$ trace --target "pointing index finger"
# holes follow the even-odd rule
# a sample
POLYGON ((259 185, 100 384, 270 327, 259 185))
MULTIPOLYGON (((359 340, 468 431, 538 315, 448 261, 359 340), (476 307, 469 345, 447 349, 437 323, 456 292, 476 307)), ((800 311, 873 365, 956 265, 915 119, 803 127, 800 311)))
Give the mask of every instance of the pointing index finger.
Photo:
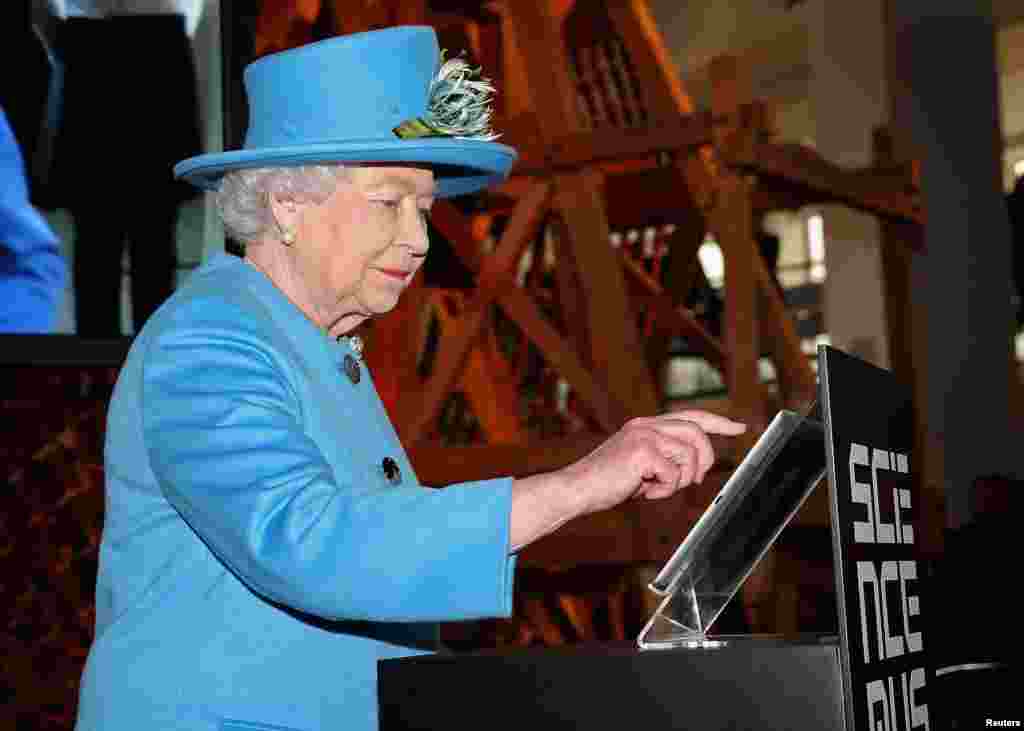
POLYGON ((706 432, 719 435, 732 436, 741 434, 747 430, 746 424, 732 420, 726 417, 700 410, 684 410, 676 412, 672 412, 666 416, 692 422, 696 424, 706 432))

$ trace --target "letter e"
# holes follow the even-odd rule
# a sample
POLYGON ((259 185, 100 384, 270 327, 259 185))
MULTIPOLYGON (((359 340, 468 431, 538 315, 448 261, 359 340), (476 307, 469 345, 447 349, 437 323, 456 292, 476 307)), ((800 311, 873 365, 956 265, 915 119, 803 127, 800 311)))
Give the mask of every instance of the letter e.
POLYGON ((919 652, 923 649, 922 632, 910 632, 909 623, 909 617, 920 615, 919 598, 915 595, 908 595, 906 587, 907 580, 917 580, 916 561, 900 561, 900 588, 903 606, 904 635, 907 639, 907 652, 919 652))

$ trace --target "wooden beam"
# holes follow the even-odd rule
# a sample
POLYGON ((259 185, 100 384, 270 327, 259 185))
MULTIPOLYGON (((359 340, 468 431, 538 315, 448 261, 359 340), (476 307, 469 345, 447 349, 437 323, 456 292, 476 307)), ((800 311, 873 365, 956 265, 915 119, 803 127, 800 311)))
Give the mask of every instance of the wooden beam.
POLYGON ((477 293, 463 315, 452 327, 453 335, 439 342, 432 376, 425 384, 419 399, 410 399, 399 404, 400 421, 407 444, 414 444, 424 438, 444 399, 451 390, 462 369, 467 353, 478 335, 485 318, 487 306, 493 301, 502 286, 514 286, 515 266, 525 248, 535 235, 548 209, 547 202, 551 187, 545 183, 539 183, 520 200, 495 252, 485 260, 478 279, 477 293))
POLYGON ((527 595, 521 598, 519 610, 522 616, 528 623, 531 629, 539 633, 542 639, 543 645, 547 647, 555 647, 567 644, 568 640, 549 611, 543 597, 527 595))
MULTIPOLYGON (((915 399, 924 396, 924 381, 915 385, 915 380, 921 376, 922 371, 915 367, 915 354, 923 360, 926 350, 915 350, 915 345, 925 346, 925 341, 920 339, 915 343, 913 323, 912 266, 914 255, 903 243, 900 238, 901 228, 891 221, 881 221, 880 225, 882 266, 884 284, 885 314, 890 362, 894 374, 905 382, 914 385, 915 399)), ((891 166, 898 163, 893 136, 884 129, 877 129, 873 136, 873 162, 877 165, 891 166)))
MULTIPOLYGON (((677 224, 668 241, 669 253, 668 258, 667 281, 669 289, 666 293, 675 307, 684 305, 703 272, 698 253, 707 233, 707 222, 703 211, 699 210, 688 187, 684 193, 693 209, 693 215, 686 217, 677 224)), ((685 178, 681 178, 685 187, 686 183, 685 178)))
POLYGON ((519 566, 543 566, 553 570, 584 564, 662 563, 669 557, 706 506, 722 486, 731 471, 713 468, 702 485, 685 488, 669 498, 658 500, 633 500, 612 510, 589 515, 569 522, 556 531, 524 549, 520 555, 519 566))
MULTIPOLYGON (((695 338, 694 346, 705 359, 725 376, 728 370, 727 365, 729 355, 719 340, 711 334, 684 308, 680 306, 673 307, 670 300, 663 294, 657 294, 660 288, 642 268, 627 260, 626 267, 637 287, 651 294, 644 302, 655 309, 658 317, 669 327, 674 334, 695 338)), ((765 386, 758 383, 762 403, 768 403, 768 392, 765 386)), ((723 406, 715 404, 710 410, 723 406)), ((697 408, 706 408, 698 403, 697 408)), ((815 377, 811 374, 812 384, 815 377)), ((809 368, 805 361, 804 366, 809 368)))
POLYGON ((495 131, 501 134, 500 142, 515 147, 519 156, 512 170, 512 175, 520 175, 525 168, 540 168, 548 153, 546 146, 541 137, 540 126, 537 116, 532 110, 522 110, 513 115, 507 115, 495 116, 492 126, 495 131))
POLYGON ((416 393, 419 389, 419 379, 417 375, 417 363, 426 334, 426 328, 423 314, 426 309, 429 293, 423 283, 423 272, 422 267, 408 288, 402 295, 395 309, 382 318, 373 320, 369 331, 365 356, 368 367, 373 374, 374 384, 396 429, 403 437, 398 404, 403 394, 416 393))
POLYGON ((480 331, 486 315, 486 306, 482 301, 466 311, 449 329, 450 333, 438 345, 438 350, 433 363, 433 373, 422 387, 419 398, 409 398, 398 403, 399 425, 398 430, 407 445, 417 444, 425 438, 444 401, 459 378, 466 359, 480 331))
POLYGON ((453 475, 459 482, 491 479, 510 475, 523 476, 560 469, 590 453, 606 439, 608 435, 595 433, 581 433, 557 439, 546 439, 542 445, 536 443, 475 445, 453 447, 422 443, 415 445, 407 451, 421 484, 440 488, 453 481, 453 475))
POLYGON ((694 346, 712 365, 721 371, 725 370, 728 356, 720 341, 707 331, 699 321, 687 310, 680 306, 674 306, 659 283, 652 278, 640 265, 623 252, 622 259, 625 270, 639 290, 651 296, 644 300, 645 304, 655 308, 657 316, 677 334, 693 339, 694 346))
MULTIPOLYGON (((588 360, 594 372, 602 374, 613 397, 634 415, 655 413, 658 406, 654 383, 637 354, 642 353, 635 325, 627 320, 628 306, 622 272, 609 245, 609 233, 598 179, 591 172, 556 175, 559 192, 558 206, 569 233, 564 252, 574 258, 583 296, 590 351, 588 360)), ((509 2, 503 5, 503 13, 520 52, 520 62, 527 78, 532 80, 530 91, 542 138, 549 148, 557 140, 583 132, 585 128, 579 105, 579 91, 569 72, 569 63, 558 23, 543 3, 509 2)))
POLYGON ((478 273, 482 266, 482 262, 485 256, 467 218, 450 200, 440 199, 435 202, 431 209, 430 218, 431 223, 437 230, 450 244, 458 257, 470 272, 478 273))
POLYGON ((496 249, 493 254, 487 257, 479 274, 477 285, 479 290, 486 290, 502 281, 514 279, 516 266, 525 248, 532 242, 549 210, 549 199, 552 193, 552 185, 544 180, 536 183, 527 195, 519 200, 496 249))
POLYGON ((679 236, 694 237, 686 243, 693 246, 694 256, 704 236, 705 228, 702 212, 690 192, 684 177, 675 166, 670 166, 603 175, 603 196, 608 224, 611 229, 620 232, 630 229, 642 229, 649 226, 660 227, 666 224, 674 224, 676 231, 671 241, 677 244, 679 236))
MULTIPOLYGON (((636 128, 602 127, 554 137, 547 149, 541 149, 534 145, 525 146, 513 170, 515 175, 542 175, 596 165, 606 161, 644 158, 663 153, 682 156, 690 153, 696 148, 709 143, 711 126, 710 114, 700 113, 689 116, 683 116, 647 129, 636 128)), ((515 145, 516 137, 513 131, 508 136, 509 143, 515 145)))
POLYGON ((669 122, 674 125, 676 119, 684 115, 693 115, 696 111, 696 106, 686 91, 675 69, 670 53, 659 31, 655 20, 645 0, 609 0, 606 5, 608 13, 616 30, 623 39, 634 68, 640 79, 640 86, 647 91, 644 100, 657 122, 669 122))
POLYGON ((722 152, 723 163, 742 173, 773 177, 796 183, 855 209, 880 216, 923 223, 924 214, 917 196, 893 188, 893 178, 891 174, 874 175, 871 171, 853 171, 844 169, 822 158, 812 151, 797 146, 761 143, 748 148, 753 152, 741 152, 738 156, 735 148, 725 148, 722 152))
POLYGON ((762 326, 769 336, 768 341, 776 367, 778 383, 786 405, 797 410, 810 403, 816 398, 817 384, 816 377, 802 348, 790 315, 774 280, 756 246, 752 244, 749 255, 754 265, 757 284, 763 305, 762 326))
MULTIPOLYGON (((458 384, 464 393, 486 439, 490 443, 514 443, 522 440, 522 428, 520 423, 518 406, 519 400, 517 385, 511 376, 509 367, 497 349, 492 331, 486 327, 468 351, 458 384)), ((460 292, 447 293, 442 291, 437 293, 442 301, 435 302, 434 311, 437 315, 442 339, 452 334, 452 328, 458 328, 458 317, 462 309, 457 303, 463 299, 460 292)))
POLYGON ((563 325, 571 345, 582 360, 584 366, 590 367, 587 357, 591 350, 589 343, 590 334, 587 329, 583 296, 580 285, 582 274, 576 267, 573 257, 561 254, 568 245, 568 234, 565 223, 560 217, 554 216, 551 220, 555 235, 556 253, 559 257, 555 272, 555 278, 558 306, 561 313, 563 325))
MULTIPOLYGON (((762 397, 758 365, 760 350, 758 337, 757 284, 756 272, 750 251, 755 251, 751 183, 747 178, 729 169, 717 169, 713 172, 716 194, 708 222, 722 250, 725 268, 725 308, 722 327, 729 357, 724 380, 729 394, 733 416, 749 425, 748 432, 738 440, 749 448, 766 423, 766 405, 762 397)), ((711 107, 717 123, 714 130, 716 151, 736 144, 737 137, 751 135, 755 130, 740 127, 739 108, 749 97, 749 77, 733 56, 719 56, 711 63, 712 91, 711 107)))
POLYGON ((577 103, 577 90, 570 77, 562 40, 558 27, 546 3, 513 1, 502 3, 501 10, 504 22, 505 40, 514 44, 517 54, 516 64, 520 69, 521 80, 525 81, 522 90, 532 102, 531 106, 536 114, 541 136, 547 142, 567 133, 571 134, 582 130, 577 103))
POLYGON ((819 191, 812 190, 799 185, 789 184, 785 181, 779 181, 780 185, 772 185, 774 181, 765 177, 757 179, 757 184, 752 193, 752 205, 756 213, 765 213, 773 211, 785 210, 796 211, 806 206, 822 205, 836 202, 833 198, 819 191))
POLYGON ((610 433, 616 430, 636 413, 626 405, 619 402, 608 390, 605 384, 596 379, 558 332, 541 314, 535 303, 520 288, 508 287, 498 297, 498 302, 507 315, 521 327, 524 333, 539 349, 547 361, 579 394, 581 398, 593 411, 593 415, 600 425, 610 433))
MULTIPOLYGON (((631 411, 607 395, 606 385, 598 382, 553 326, 542 316, 534 303, 518 287, 508 286, 508 279, 499 273, 510 271, 515 262, 507 258, 502 262, 497 252, 489 263, 488 272, 495 272, 505 283, 490 294, 520 327, 525 335, 541 350, 547 360, 569 383, 592 410, 597 422, 611 433, 629 418, 631 411)), ((469 234, 468 227, 461 223, 458 212, 449 204, 441 207, 442 215, 434 222, 452 238, 457 254, 471 270, 479 270, 480 264, 475 248, 464 245, 469 234)), ((466 336, 462 323, 452 322, 453 338, 456 348, 445 347, 444 371, 440 371, 440 364, 434 369, 446 374, 458 357, 466 336)), ((517 204, 517 212, 543 208, 542 199, 546 198, 550 190, 549 184, 541 183, 517 204)), ((480 276, 479 287, 486 289, 496 287, 499 282, 488 274, 480 276)), ((504 246, 505 237, 519 237, 517 220, 511 221, 502 240, 504 246)), ((422 430, 409 434, 416 439, 423 438, 422 430)), ((474 319, 468 323, 479 332, 479 323, 474 319)), ((444 379, 438 378, 438 388, 447 378, 447 374, 444 379)))
MULTIPOLYGON (((654 327, 649 333, 645 350, 648 366, 659 388, 659 398, 664 404, 668 395, 664 368, 671 348, 671 337, 676 334, 678 325, 674 314, 665 313, 661 310, 682 311, 695 323, 699 324, 686 307, 689 295, 703 272, 697 253, 706 234, 706 221, 703 212, 698 208, 683 174, 675 165, 664 170, 671 176, 677 200, 682 197, 688 211, 674 221, 675 230, 668 236, 666 243, 667 255, 660 263, 661 271, 650 277, 651 282, 661 288, 659 279, 666 282, 666 287, 661 296, 654 296, 655 303, 653 307, 654 327)), ((635 288, 638 283, 634 277, 629 280, 635 288)))
POLYGON ((590 361, 594 372, 601 374, 614 398, 625 406, 633 416, 652 415, 658 408, 656 389, 640 355, 642 351, 637 327, 631 316, 625 286, 624 276, 618 255, 609 243, 610 238, 597 174, 585 173, 557 176, 558 193, 554 202, 568 228, 566 255, 573 257, 576 269, 583 275, 580 282, 584 297, 591 350, 590 361))
POLYGON ((395 25, 422 25, 428 23, 427 0, 404 0, 393 4, 391 23, 395 25))
MULTIPOLYGON (((919 195, 913 192, 912 176, 888 170, 844 169, 799 146, 762 142, 744 151, 728 146, 720 149, 720 163, 735 168, 739 173, 763 176, 757 207, 798 207, 809 204, 839 202, 857 210, 882 217, 923 224, 924 214, 919 195)), ((681 117, 679 124, 646 130, 611 128, 584 131, 557 138, 546 151, 534 146, 526 148, 513 170, 513 174, 531 176, 584 167, 600 167, 615 161, 648 159, 653 168, 659 152, 682 158, 707 145, 711 129, 710 118, 706 113, 691 117, 681 117)))
POLYGON ((505 2, 491 3, 491 8, 500 15, 500 36, 502 44, 502 64, 501 113, 503 117, 513 118, 522 113, 532 114, 532 91, 525 57, 518 38, 522 33, 517 26, 517 20, 506 11, 505 2))

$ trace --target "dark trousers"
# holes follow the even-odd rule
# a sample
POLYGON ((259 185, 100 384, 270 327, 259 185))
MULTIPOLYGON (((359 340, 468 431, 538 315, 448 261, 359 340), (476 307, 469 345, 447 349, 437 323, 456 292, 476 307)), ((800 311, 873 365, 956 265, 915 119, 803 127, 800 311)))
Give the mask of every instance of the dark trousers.
POLYGON ((72 209, 76 229, 74 265, 76 333, 85 337, 115 337, 120 334, 121 291, 123 274, 122 257, 127 246, 131 264, 131 311, 134 328, 137 332, 150 316, 173 291, 177 265, 175 234, 178 207, 159 200, 143 200, 126 195, 118 212, 112 212, 108 207, 92 206, 72 209))
POLYGON ((100 19, 68 18, 58 30, 58 46, 65 65, 64 108, 56 141, 53 175, 53 207, 66 207, 73 215, 75 228, 74 281, 78 335, 109 338, 120 334, 121 260, 126 247, 130 251, 132 314, 136 332, 172 291, 177 267, 175 225, 182 202, 197 194, 191 186, 173 179, 172 165, 201 151, 195 71, 182 15, 129 15, 100 19))

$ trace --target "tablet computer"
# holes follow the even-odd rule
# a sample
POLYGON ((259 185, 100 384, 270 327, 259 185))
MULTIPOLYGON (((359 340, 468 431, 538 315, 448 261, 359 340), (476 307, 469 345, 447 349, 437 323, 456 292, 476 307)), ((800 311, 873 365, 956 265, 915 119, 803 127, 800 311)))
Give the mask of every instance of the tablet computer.
POLYGON ((826 473, 826 461, 823 426, 818 419, 785 410, 777 414, 652 582, 649 588, 667 598, 638 638, 642 647, 658 633, 657 621, 667 621, 681 632, 701 638, 826 473))

